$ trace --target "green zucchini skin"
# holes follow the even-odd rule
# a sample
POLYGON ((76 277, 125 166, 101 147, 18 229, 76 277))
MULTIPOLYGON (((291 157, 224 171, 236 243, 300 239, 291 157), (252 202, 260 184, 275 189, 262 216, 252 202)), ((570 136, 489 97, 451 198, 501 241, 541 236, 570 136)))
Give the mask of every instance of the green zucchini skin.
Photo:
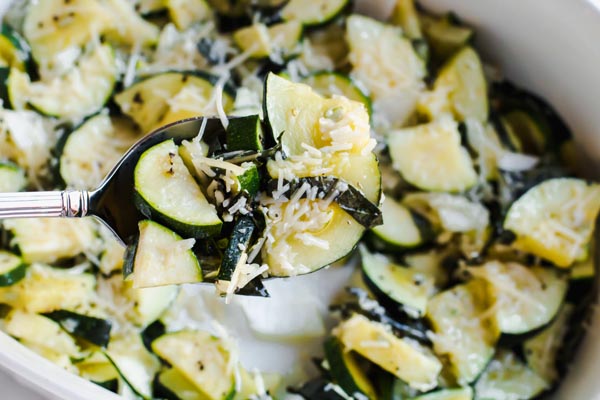
MULTIPOLYGON (((347 365, 343 354, 344 350, 343 346, 337 337, 329 337, 324 344, 324 349, 325 357, 329 364, 331 377, 346 393, 354 395, 356 393, 366 396, 365 390, 361 388, 359 383, 361 379, 366 379, 366 376, 356 377, 353 374, 352 368, 347 365)), ((366 384, 370 386, 370 382, 366 384)), ((359 368, 359 373, 362 372, 359 368)))
POLYGON ((118 393, 118 380, 117 378, 102 382, 93 381, 91 381, 97 385, 102 387, 114 393, 118 393))
POLYGON ((110 339, 110 334, 112 327, 111 321, 81 314, 66 310, 57 310, 43 315, 60 324, 62 328, 74 336, 78 337, 101 347, 106 347, 110 339))
POLYGON ((11 286, 25 278, 27 270, 27 264, 24 263, 21 257, 4 250, 0 250, 0 259, 4 265, 1 265, 3 271, 0 274, 0 287, 6 287, 11 286))
POLYGON ((230 281, 242 254, 249 249, 251 239, 256 228, 256 225, 251 217, 247 216, 243 216, 238 219, 233 228, 233 231, 229 240, 229 243, 224 253, 218 276, 218 280, 230 281))
POLYGON ((303 81, 305 83, 310 85, 316 91, 322 95, 330 97, 334 94, 329 87, 329 83, 333 83, 342 93, 345 96, 352 100, 358 101, 363 103, 367 109, 369 116, 372 116, 372 99, 359 88, 351 77, 340 72, 333 71, 317 71, 308 75, 303 81))
MULTIPOLYGON (((285 182, 291 186, 286 193, 292 193, 299 189, 303 184, 307 183, 312 187, 319 187, 319 193, 323 193, 325 197, 337 189, 339 183, 347 186, 347 190, 342 191, 335 197, 334 201, 360 224, 364 227, 368 229, 383 223, 383 219, 381 211, 378 206, 367 199, 361 191, 343 181, 342 179, 330 176, 319 176, 315 177, 300 178, 293 181, 285 182)), ((269 180, 266 185, 266 191, 270 194, 277 190, 277 180, 269 180)))
POLYGON ((258 115, 251 115, 242 117, 229 119, 229 124, 226 132, 227 150, 230 151, 242 151, 246 150, 259 151, 263 151, 262 139, 263 133, 261 121, 258 115))
POLYGON ((148 351, 153 352, 151 345, 154 340, 166 333, 166 327, 164 323, 160 320, 156 320, 150 324, 140 333, 142 341, 144 345, 148 351))
POLYGON ((329 390, 329 388, 333 383, 323 378, 316 378, 305 383, 300 388, 289 388, 290 392, 301 396, 305 399, 310 400, 346 400, 350 397, 338 393, 334 390, 329 390))

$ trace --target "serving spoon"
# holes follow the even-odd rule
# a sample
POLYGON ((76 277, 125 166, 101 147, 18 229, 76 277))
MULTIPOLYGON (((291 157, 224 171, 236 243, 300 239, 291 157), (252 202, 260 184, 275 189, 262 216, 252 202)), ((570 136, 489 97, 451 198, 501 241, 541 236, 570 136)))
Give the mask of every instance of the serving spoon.
POLYGON ((97 189, 91 191, 79 190, 48 191, 7 193, 0 193, 0 219, 19 218, 60 217, 77 217, 94 216, 106 225, 124 245, 132 241, 138 229, 138 222, 144 218, 134 205, 132 196, 134 188, 134 169, 141 155, 149 148, 166 140, 173 139, 177 145, 184 140, 189 140, 197 136, 204 123, 204 134, 208 135, 224 129, 219 118, 193 117, 166 125, 152 132, 137 142, 128 150, 102 182, 97 189))

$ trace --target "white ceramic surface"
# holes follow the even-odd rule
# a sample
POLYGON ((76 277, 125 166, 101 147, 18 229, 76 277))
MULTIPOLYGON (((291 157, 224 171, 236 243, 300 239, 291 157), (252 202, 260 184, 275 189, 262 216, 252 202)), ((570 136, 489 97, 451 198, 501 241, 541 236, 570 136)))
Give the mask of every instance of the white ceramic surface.
MULTIPOLYGON (((440 11, 452 10, 476 28, 478 45, 488 59, 500 65, 507 76, 518 83, 542 95, 556 107, 571 127, 580 145, 586 171, 591 175, 600 175, 595 172, 600 164, 600 0, 422 0, 429 9, 440 11)), ((110 400, 119 398, 96 386, 59 369, 47 361, 25 349, 12 339, 0 333, 0 367, 9 370, 23 382, 52 397, 71 400, 110 400)), ((594 321, 570 374, 554 398, 561 400, 600 400, 600 315, 596 315, 594 321)), ((1 9, 9 0, 0 0, 1 9)), ((293 283, 286 283, 288 290, 292 290, 293 283)), ((317 278, 312 280, 318 286, 321 280, 317 278)), ((0 398, 5 398, 6 392, 0 392, 0 398)), ((388 0, 367 0, 375 2, 388 0)), ((312 288, 318 293, 320 288, 312 288)))

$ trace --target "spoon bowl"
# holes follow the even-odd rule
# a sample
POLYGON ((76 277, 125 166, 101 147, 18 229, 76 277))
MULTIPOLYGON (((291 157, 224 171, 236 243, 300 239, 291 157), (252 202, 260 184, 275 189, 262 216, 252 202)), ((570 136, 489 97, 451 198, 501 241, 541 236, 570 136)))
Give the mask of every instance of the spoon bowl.
POLYGON ((0 219, 38 217, 74 217, 95 216, 109 228, 124 245, 132 243, 138 230, 138 222, 144 218, 134 205, 133 199, 134 183, 134 169, 142 154, 151 147, 166 140, 173 139, 177 145, 185 140, 189 140, 197 136, 201 130, 208 136, 224 129, 219 119, 212 117, 194 117, 166 125, 150 133, 136 143, 128 150, 98 187, 92 191, 81 191, 73 190, 41 192, 0 193, 0 219))

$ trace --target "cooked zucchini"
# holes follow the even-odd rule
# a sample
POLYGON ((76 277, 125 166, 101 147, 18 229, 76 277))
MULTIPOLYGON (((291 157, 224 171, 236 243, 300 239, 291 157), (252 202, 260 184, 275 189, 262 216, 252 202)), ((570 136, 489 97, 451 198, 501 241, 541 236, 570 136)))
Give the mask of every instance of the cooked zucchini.
MULTIPOLYGON (((134 306, 131 315, 128 316, 134 324, 141 327, 145 327, 157 320, 172 306, 179 292, 179 287, 175 285, 152 287, 135 289, 129 286, 130 282, 125 282, 127 288, 125 291, 125 296, 134 306)), ((120 276, 116 278, 122 279, 120 276)))
POLYGON ((393 126, 402 126, 415 109, 419 92, 424 85, 423 80, 426 74, 425 64, 415 51, 409 39, 403 37, 400 29, 363 16, 353 15, 347 19, 346 25, 347 29, 346 39, 350 48, 349 60, 352 65, 351 76, 367 88, 374 103, 374 111, 382 113, 393 126))
POLYGON ((42 315, 56 322, 67 332, 78 338, 83 339, 89 342, 102 347, 106 347, 110 339, 110 332, 113 324, 108 320, 87 315, 81 314, 66 310, 56 310, 42 315))
POLYGON ((156 219, 177 232, 189 237, 206 237, 219 232, 221 227, 222 223, 213 205, 209 203, 187 169, 178 153, 178 149, 173 140, 168 140, 152 147, 143 153, 135 168, 134 175, 135 203, 142 214, 152 219, 156 219))
POLYGON ((547 324, 556 316, 565 297, 568 285, 568 277, 563 273, 550 268, 538 267, 528 267, 515 263, 503 263, 492 261, 481 266, 469 268, 471 274, 488 282, 494 297, 496 320, 501 333, 518 334, 528 332, 547 324))
POLYGON ((580 280, 584 280, 593 279, 596 275, 595 257, 593 251, 589 251, 592 253, 585 260, 575 263, 570 269, 570 279, 575 281, 580 280))
POLYGON ((10 286, 20 281, 25 277, 27 268, 26 265, 20 257, 7 251, 0 250, 0 287, 10 286))
POLYGON ((261 121, 258 115, 249 115, 230 119, 227 128, 226 142, 227 142, 227 151, 238 151, 249 150, 260 151, 263 149, 262 142, 263 134, 261 121))
POLYGON ((16 69, 12 70, 8 79, 8 86, 10 102, 14 109, 23 109, 28 105, 46 115, 75 120, 80 120, 89 115, 96 113, 105 105, 113 91, 118 74, 116 59, 113 49, 108 45, 100 45, 83 55, 76 65, 59 77, 45 80, 31 82, 27 74, 16 69))
POLYGON ((62 0, 47 0, 33 3, 28 7, 23 28, 25 37, 31 46, 33 56, 37 62, 43 65, 52 66, 61 62, 56 58, 60 53, 71 47, 81 47, 90 42, 98 35, 113 24, 113 17, 101 3, 94 0, 72 0, 66 3, 62 0))
POLYGON ((302 0, 290 0, 279 12, 280 16, 287 21, 297 21, 306 26, 316 26, 323 25, 333 20, 344 12, 351 2, 348 0, 317 0, 309 6, 302 0))
POLYGON ((180 30, 185 30, 195 23, 204 21, 212 17, 212 11, 205 0, 166 0, 165 5, 168 10, 170 18, 180 30))
POLYGON ((493 304, 486 281, 476 279, 464 284, 455 286, 451 289, 439 293, 429 300, 427 308, 427 316, 434 330, 432 338, 436 354, 448 357, 451 372, 459 384, 464 385, 473 382, 485 368, 494 354, 495 346, 499 333, 493 315, 484 314, 493 304))
POLYGON ((114 367, 108 360, 104 354, 100 352, 93 352, 91 355, 76 363, 75 365, 81 376, 107 389, 116 393, 119 385, 119 376, 117 371, 114 367))
POLYGON ((437 386, 437 378, 442 368, 441 362, 434 356, 430 354, 413 341, 396 337, 382 324, 368 320, 365 316, 356 314, 339 325, 334 332, 348 351, 355 351, 372 362, 401 379, 413 388, 424 391, 437 386))
MULTIPOLYGON (((349 185, 359 189, 370 202, 378 204, 380 192, 380 178, 376 159, 370 151, 371 141, 368 128, 368 115, 363 105, 343 98, 325 99, 303 84, 295 84, 270 73, 266 80, 265 115, 275 138, 283 134, 280 139, 284 153, 289 158, 270 160, 267 165, 269 173, 273 179, 286 179, 328 175, 340 178, 349 185), (317 162, 305 162, 314 158, 317 162)), ((293 193, 288 202, 280 202, 270 206, 267 224, 274 241, 267 241, 263 251, 264 260, 270 267, 270 274, 284 276, 310 272, 329 264, 344 256, 353 248, 363 232, 362 226, 335 203, 329 203, 327 208, 320 206, 324 200, 303 198, 303 194, 309 191, 311 185, 303 185, 302 189, 293 193), (306 223, 294 224, 290 230, 288 218, 297 220, 301 214, 306 215, 306 223)))
POLYGON ((449 13, 444 16, 438 18, 422 14, 420 17, 420 22, 425 36, 433 51, 433 53, 437 59, 442 61, 451 56, 457 51, 467 45, 472 41, 474 34, 473 29, 459 24, 456 18, 453 14, 449 13))
POLYGON ((429 220, 418 213, 412 210, 390 197, 385 197, 381 209, 383 216, 383 225, 372 228, 370 237, 369 238, 375 248, 382 251, 400 251, 420 246, 427 242, 433 238, 433 228, 429 220))
POLYGON ((164 0, 132 0, 133 6, 134 6, 134 10, 143 16, 150 16, 154 15, 159 14, 165 10, 165 4, 164 0))
POLYGON ((175 369, 171 368, 161 371, 155 378, 155 383, 154 394, 160 396, 161 398, 165 395, 161 393, 157 393, 156 382, 158 382, 161 386, 169 391, 171 396, 178 400, 205 400, 206 398, 203 394, 199 392, 193 384, 183 375, 175 369))
POLYGON ((462 146, 457 124, 448 117, 438 121, 390 132, 387 136, 387 141, 394 168, 410 183, 424 190, 457 192, 467 190, 477 182, 477 175, 470 157, 466 149, 462 146))
POLYGON ((593 184, 589 184, 582 180, 573 178, 558 178, 545 181, 531 188, 510 207, 504 222, 504 228, 510 230, 518 236, 513 246, 549 261, 560 267, 569 267, 576 261, 586 256, 586 250, 592 234, 600 207, 600 186, 593 184))
POLYGON ((471 47, 465 47, 442 66, 434 84, 433 93, 424 96, 419 104, 419 111, 432 120, 437 118, 445 113, 452 113, 459 122, 471 118, 484 122, 488 120, 488 101, 485 77, 479 56, 471 47))
POLYGON ((498 398, 509 399, 522 399, 526 400, 535 398, 543 392, 548 386, 541 377, 531 370, 513 353, 509 351, 500 349, 476 383, 475 387, 475 399, 494 399, 498 398))
POLYGON ((523 351, 528 366, 550 386, 557 382, 559 377, 557 361, 558 354, 570 327, 570 324, 574 311, 575 306, 569 303, 565 303, 554 320, 541 332, 523 343, 523 351))
POLYGON ((24 171, 21 167, 13 163, 5 161, 0 161, 0 192, 17 192, 22 190, 26 187, 27 183, 27 179, 24 171))
POLYGON ((354 354, 345 350, 342 344, 336 337, 331 337, 325 341, 324 347, 325 356, 329 366, 332 379, 348 394, 352 396, 357 395, 367 396, 370 400, 377 397, 372 383, 360 366, 354 354))
POLYGON ((107 114, 102 113, 90 118, 72 132, 64 135, 61 139, 61 143, 57 144, 55 152, 59 155, 59 170, 60 176, 67 187, 90 190, 96 188, 120 158, 135 140, 136 136, 132 131, 126 131, 118 128, 125 124, 115 125, 107 114))
POLYGON ((351 100, 362 102, 371 115, 372 109, 371 100, 353 81, 350 77, 339 72, 319 71, 311 74, 302 80, 304 83, 310 86, 318 93, 326 97, 332 97, 336 95, 344 96, 351 100))
POLYGON ((9 24, 2 24, 0 31, 0 68, 15 68, 21 71, 25 71, 29 66, 29 55, 30 49, 28 44, 9 24))
POLYGON ((473 400, 473 391, 471 387, 467 386, 467 387, 448 389, 439 390, 432 392, 419 396, 411 398, 411 400, 473 400))
POLYGON ((428 298, 432 291, 434 282, 420 271, 407 266, 395 264, 386 257, 380 254, 371 254, 363 246, 360 249, 362 264, 362 271, 367 285, 385 306, 386 302, 390 309, 398 311, 403 309, 410 315, 424 316, 426 310, 428 298))
POLYGON ((240 280, 241 269, 236 273, 236 269, 240 268, 240 262, 244 263, 247 258, 243 256, 249 252, 252 237, 256 228, 256 224, 250 216, 242 216, 236 221, 226 249, 225 249, 218 274, 218 284, 223 284, 227 286, 233 284, 234 275, 236 275, 236 282, 240 280))
MULTIPOLYGON (((114 99, 124 113, 132 118, 141 128, 145 133, 159 127, 175 121, 191 117, 205 115, 217 115, 217 109, 215 103, 210 101, 214 89, 213 82, 217 80, 208 74, 199 72, 166 72, 145 79, 132 85, 122 92, 115 95, 114 99)), ((229 111, 233 103, 230 93, 230 89, 223 93, 223 107, 225 112, 229 111)))
POLYGON ((202 272, 199 263, 191 248, 194 244, 194 240, 185 240, 169 229, 153 221, 146 220, 139 222, 139 237, 134 260, 133 275, 133 289, 188 283, 196 283, 203 281, 202 272))
POLYGON ((275 62, 281 63, 297 54, 301 48, 300 45, 303 33, 303 27, 301 23, 297 21, 290 21, 269 26, 259 23, 237 30, 233 35, 233 39, 237 46, 244 52, 250 52, 250 55, 255 58, 269 58, 275 62))
POLYGON ((129 0, 104 0, 102 4, 111 17, 112 23, 106 30, 105 34, 109 39, 119 43, 131 46, 152 45, 156 44, 159 38, 160 31, 158 27, 139 16, 135 10, 134 6, 129 0))
POLYGON ((70 335, 62 329, 59 324, 46 317, 39 315, 18 310, 13 310, 4 320, 4 325, 3 329, 12 336, 21 340, 56 352, 65 354, 71 357, 76 358, 81 357, 82 352, 78 345, 70 335))
POLYGON ((232 356, 231 351, 223 340, 203 331, 181 331, 161 336, 152 343, 152 350, 171 365, 195 386, 197 390, 208 399, 215 400, 229 399, 235 392, 234 371, 229 368, 229 361, 232 356))
POLYGON ((412 39, 421 39, 423 35, 422 33, 421 24, 414 0, 397 0, 389 21, 401 27, 405 35, 412 39))
POLYGON ((64 259, 73 257, 86 252, 95 246, 97 240, 94 222, 89 219, 72 219, 31 218, 27 219, 16 219, 4 221, 4 226, 11 231, 14 236, 14 243, 18 248, 25 262, 30 263, 35 262, 52 263, 64 259))

